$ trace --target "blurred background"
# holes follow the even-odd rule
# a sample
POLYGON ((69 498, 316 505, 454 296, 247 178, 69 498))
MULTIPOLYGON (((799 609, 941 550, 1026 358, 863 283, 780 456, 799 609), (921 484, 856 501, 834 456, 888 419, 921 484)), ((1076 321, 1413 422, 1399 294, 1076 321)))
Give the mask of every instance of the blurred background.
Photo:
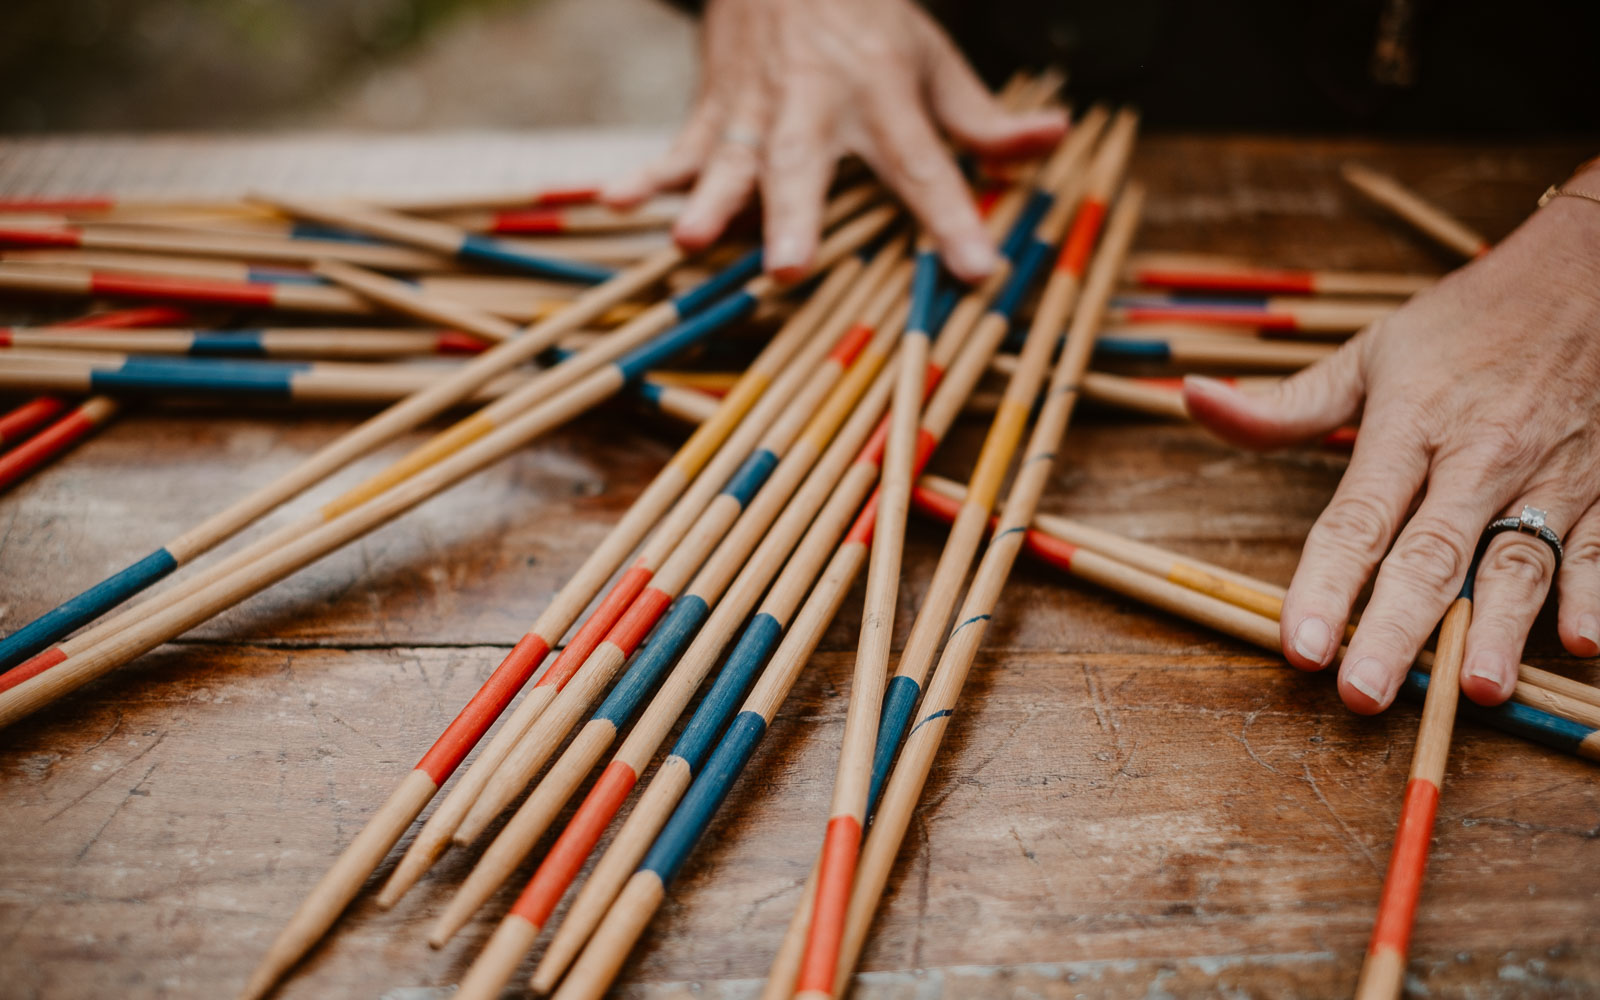
POLYGON ((663 124, 679 119, 688 105, 695 77, 694 18, 656 0, 0 0, 0 130, 12 133, 67 130, 238 129, 313 127, 392 130, 602 124, 663 124))
MULTIPOLYGON (((664 125, 680 119, 696 80, 693 0, 358 0, 0 0, 0 131, 15 133, 95 130, 325 128, 392 130, 583 125, 664 125)), ((1600 134, 1600 2, 1593 0, 1092 0, 924 0, 992 83, 1016 68, 1061 64, 1072 74, 1074 98, 1137 101, 1150 128, 1339 131, 1443 136, 1600 134)))

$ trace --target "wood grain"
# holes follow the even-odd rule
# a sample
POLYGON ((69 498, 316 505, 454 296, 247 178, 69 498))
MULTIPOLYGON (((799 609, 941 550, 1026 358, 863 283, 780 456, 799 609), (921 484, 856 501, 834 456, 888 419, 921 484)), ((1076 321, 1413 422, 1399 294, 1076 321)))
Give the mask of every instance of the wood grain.
MULTIPOLYGON (((0 737, 0 972, 6 997, 214 997, 236 989, 306 890, 678 444, 672 429, 649 430, 621 404, 589 416, 0 737)), ((1349 996, 1369 933, 1418 718, 1410 705, 1369 721, 1343 710, 1329 678, 1299 674, 1252 650, 1023 563, 1016 570, 969 685, 971 711, 953 725, 864 956, 856 997, 1243 995, 1349 996)), ((1591 766, 1464 723, 1457 733, 1413 945, 1412 977, 1434 997, 1567 997, 1600 991, 1600 795, 1591 766)), ((1498 239, 1586 152, 1580 145, 1382 147, 1354 141, 1157 137, 1143 141, 1132 171, 1152 189, 1140 249, 1226 253, 1289 266, 1431 271, 1449 262, 1343 187, 1336 164, 1352 157, 1389 172, 1498 239)), ((217 507, 219 482, 235 495, 267 481, 355 422, 350 411, 141 406, 0 501, 1 628, 14 628, 217 507)), ((841 733, 861 599, 850 598, 756 759, 625 971, 621 996, 731 998, 755 994, 812 861, 841 733)), ((1087 410, 1075 422, 1044 507, 1272 580, 1287 581, 1305 533, 1337 482, 1343 459, 1312 450, 1249 456, 1186 427, 1087 410)), ((508 905, 516 880, 443 952, 427 951, 422 935, 475 858, 451 855, 392 913, 362 898, 280 995, 443 1000, 508 905)), ((943 541, 941 528, 912 519, 895 639, 903 643, 943 541)), ((988 421, 961 420, 930 470, 965 480, 988 421)), ((1594 683, 1600 671, 1561 655, 1548 610, 1528 648, 1530 661, 1594 683)), ((327 499, 423 440, 414 433, 371 456, 314 495, 327 499)), ((305 500, 274 518, 268 529, 310 509, 305 500)))

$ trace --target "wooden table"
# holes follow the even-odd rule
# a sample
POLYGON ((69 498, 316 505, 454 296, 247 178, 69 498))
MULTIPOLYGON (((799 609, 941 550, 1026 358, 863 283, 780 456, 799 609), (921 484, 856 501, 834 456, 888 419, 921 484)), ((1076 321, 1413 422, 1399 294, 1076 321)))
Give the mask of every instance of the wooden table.
MULTIPOLYGON (((680 434, 612 411, 585 419, 0 737, 0 993, 9 998, 230 996, 311 884, 669 454, 680 434)), ((857 997, 1342 996, 1351 993, 1375 909, 1417 720, 1411 704, 1367 720, 1344 711, 1328 678, 1298 674, 1267 655, 1024 564, 1008 590, 872 932, 857 997)), ((1593 996, 1600 988, 1600 795, 1593 766, 1466 723, 1458 731, 1415 936, 1411 988, 1432 997, 1593 996)), ((1545 187, 1591 151, 1574 144, 1509 147, 1157 136, 1142 143, 1134 170, 1153 190, 1141 248, 1238 252, 1269 262, 1328 267, 1441 268, 1441 257, 1342 188, 1334 167, 1349 156, 1392 171, 1496 238, 1508 231, 1545 187)), ((131 415, 0 501, 5 629, 17 626, 285 468, 354 422, 354 415, 166 410, 131 415)), ((852 598, 625 973, 625 997, 746 997, 756 992, 819 843, 848 690, 860 595, 852 598)), ((1188 428, 1087 413, 1073 431, 1046 507, 1276 580, 1288 580, 1304 534, 1337 482, 1343 463, 1325 452, 1247 455, 1188 428)), ((512 886, 441 954, 428 951, 421 937, 471 858, 454 852, 394 912, 380 913, 365 895, 280 994, 287 998, 370 996, 414 1000, 446 996, 510 901, 512 886)), ((943 536, 921 521, 912 529, 897 637, 907 632, 943 536)), ((593 137, 519 138, 569 176, 602 164, 593 137)), ((969 418, 937 459, 937 471, 964 478, 983 429, 969 418)), ((360 144, 317 140, 324 157, 301 174, 337 186, 341 166, 361 162, 360 144)), ((1561 655, 1548 616, 1530 646, 1533 661, 1595 681, 1600 673, 1561 655)), ((0 185, 26 186, 40 150, 0 146, 0 185)), ((338 479, 347 484, 418 441, 415 434, 338 479)), ((462 186, 491 182, 460 157, 462 186)), ((415 140, 436 153, 461 139, 415 140)))

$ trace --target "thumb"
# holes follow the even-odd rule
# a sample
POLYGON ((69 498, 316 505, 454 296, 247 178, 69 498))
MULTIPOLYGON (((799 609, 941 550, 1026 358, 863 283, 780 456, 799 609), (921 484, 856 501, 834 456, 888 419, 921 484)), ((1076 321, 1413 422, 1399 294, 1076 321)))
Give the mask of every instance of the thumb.
POLYGON ((1360 413, 1365 393, 1358 338, 1353 338, 1334 354, 1260 392, 1246 392, 1216 379, 1191 375, 1184 378, 1184 403, 1193 418, 1226 441, 1251 448, 1268 449, 1319 438, 1354 419, 1360 413))

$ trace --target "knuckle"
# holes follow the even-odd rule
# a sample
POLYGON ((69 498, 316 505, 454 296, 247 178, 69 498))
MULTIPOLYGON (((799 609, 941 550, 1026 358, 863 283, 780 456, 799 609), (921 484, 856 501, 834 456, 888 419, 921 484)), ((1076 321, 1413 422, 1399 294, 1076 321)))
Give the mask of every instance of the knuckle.
POLYGON ((1564 546, 1563 568, 1568 568, 1576 566, 1582 566, 1591 568, 1600 563, 1600 533, 1585 532, 1569 539, 1564 546))
POLYGON ((1544 581, 1548 568, 1547 562, 1550 558, 1543 543, 1524 538, 1507 537, 1505 542, 1491 547, 1484 557, 1481 569, 1497 578, 1521 583, 1531 587, 1536 586, 1544 581))
POLYGON ((1329 505, 1314 526, 1311 533, 1317 543, 1374 558, 1387 546, 1393 530, 1392 515, 1380 502, 1365 494, 1352 494, 1335 501, 1329 505))
POLYGON ((1454 532, 1443 524, 1414 523, 1395 546, 1385 564, 1385 568, 1400 577, 1401 581, 1434 592, 1450 590, 1464 572, 1471 555, 1469 546, 1454 532))

